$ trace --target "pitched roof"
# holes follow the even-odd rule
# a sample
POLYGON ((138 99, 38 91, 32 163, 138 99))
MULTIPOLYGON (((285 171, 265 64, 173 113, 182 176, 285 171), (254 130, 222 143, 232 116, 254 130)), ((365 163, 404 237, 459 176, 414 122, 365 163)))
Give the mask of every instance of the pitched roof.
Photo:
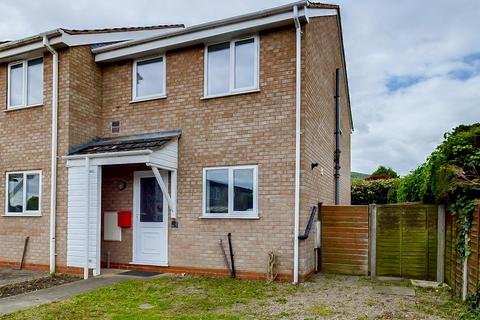
POLYGON ((70 29, 62 28, 62 30, 68 34, 72 35, 87 34, 95 34, 102 33, 121 32, 138 31, 149 30, 155 30, 173 28, 183 28, 186 26, 183 24, 167 24, 163 25, 144 26, 140 27, 125 27, 113 28, 91 29, 70 29))
POLYGON ((97 138, 89 142, 74 147, 69 150, 69 155, 93 154, 140 150, 152 150, 152 151, 160 149, 167 143, 173 139, 181 136, 181 131, 178 130, 174 131, 167 131, 150 133, 137 135, 123 136, 119 137, 97 138))

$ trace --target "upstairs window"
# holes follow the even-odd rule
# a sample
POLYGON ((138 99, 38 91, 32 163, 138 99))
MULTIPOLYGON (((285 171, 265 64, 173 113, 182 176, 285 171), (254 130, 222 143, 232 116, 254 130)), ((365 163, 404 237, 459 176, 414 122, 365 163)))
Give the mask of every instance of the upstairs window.
POLYGON ((143 100, 164 97, 166 93, 165 82, 165 56, 141 60, 135 60, 133 68, 133 100, 143 100))
POLYGON ((239 39, 217 44, 207 46, 205 51, 206 53, 205 59, 206 63, 205 86, 205 97, 225 95, 257 90, 258 86, 259 63, 258 62, 259 51, 258 44, 258 37, 250 37, 252 38, 239 39))
POLYGON ((239 166, 235 167, 204 168, 204 209, 203 216, 207 218, 254 218, 258 217, 257 204, 258 195, 257 184, 257 166, 239 166))
POLYGON ((8 108, 11 109, 39 105, 43 104, 43 58, 36 58, 38 59, 25 60, 9 64, 8 71, 8 108))
POLYGON ((29 171, 27 172, 13 172, 7 173, 6 204, 6 215, 40 215, 41 183, 41 172, 37 171, 29 171))

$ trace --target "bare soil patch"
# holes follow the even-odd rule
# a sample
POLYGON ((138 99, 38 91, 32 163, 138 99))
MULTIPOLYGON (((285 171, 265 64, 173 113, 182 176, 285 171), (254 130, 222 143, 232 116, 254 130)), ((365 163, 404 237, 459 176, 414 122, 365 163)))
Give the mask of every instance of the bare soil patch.
POLYGON ((79 277, 63 274, 56 274, 52 276, 48 276, 32 280, 25 281, 17 283, 5 285, 0 287, 0 298, 3 298, 16 295, 30 292, 48 288, 76 281, 81 279, 79 277))

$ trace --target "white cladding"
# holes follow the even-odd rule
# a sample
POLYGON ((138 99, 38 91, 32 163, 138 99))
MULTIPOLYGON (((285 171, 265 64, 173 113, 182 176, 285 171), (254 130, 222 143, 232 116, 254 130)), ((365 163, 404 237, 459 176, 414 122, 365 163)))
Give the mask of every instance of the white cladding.
POLYGON ((101 200, 100 190, 101 190, 101 166, 90 166, 90 185, 87 189, 86 168, 82 167, 68 167, 68 212, 67 247, 67 266, 83 268, 85 264, 87 225, 87 214, 88 216, 88 248, 89 268, 98 269, 97 262, 99 262, 99 251, 98 242, 99 235, 101 200), (89 210, 87 210, 87 190, 90 192, 89 206, 89 210))

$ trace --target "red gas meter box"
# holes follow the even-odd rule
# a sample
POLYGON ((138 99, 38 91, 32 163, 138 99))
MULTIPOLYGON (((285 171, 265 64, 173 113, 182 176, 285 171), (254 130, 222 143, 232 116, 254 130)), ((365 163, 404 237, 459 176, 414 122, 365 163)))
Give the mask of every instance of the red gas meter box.
POLYGON ((131 228, 132 226, 132 212, 130 211, 119 211, 118 214, 118 226, 120 227, 127 228, 131 228))

